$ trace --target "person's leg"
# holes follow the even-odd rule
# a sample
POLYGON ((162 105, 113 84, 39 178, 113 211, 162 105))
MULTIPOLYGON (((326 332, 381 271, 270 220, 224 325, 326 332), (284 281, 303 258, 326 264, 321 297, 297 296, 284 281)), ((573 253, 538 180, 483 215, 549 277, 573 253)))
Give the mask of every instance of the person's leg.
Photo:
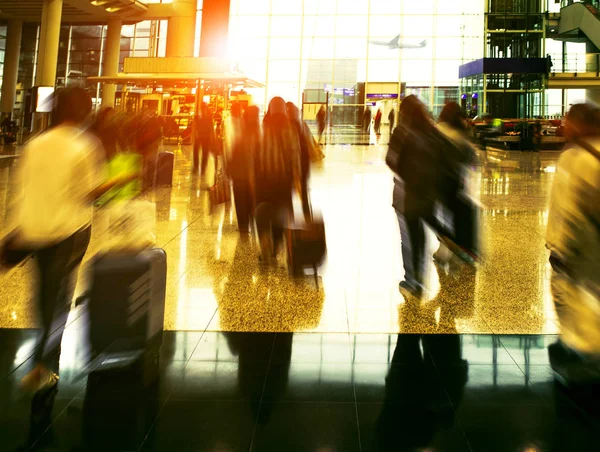
POLYGON ((233 186, 234 201, 238 224, 240 234, 249 232, 250 196, 248 184, 242 181, 234 181, 233 186))
POLYGON ((401 243, 401 249, 404 271, 404 280, 410 287, 417 287, 417 282, 414 271, 413 258, 411 248, 411 240, 406 218, 400 212, 396 211, 400 231, 401 243))
POLYGON ((414 277, 417 283, 418 287, 422 287, 424 282, 425 264, 424 256, 425 254, 425 233, 422 219, 418 216, 408 216, 406 219, 410 239, 414 277))
POLYGON ((204 140, 201 145, 202 149, 201 161, 200 172, 201 170, 201 175, 205 175, 208 161, 209 154, 211 151, 210 147, 210 143, 208 141, 204 140))
POLYGON ((273 248, 271 228, 272 218, 272 212, 273 208, 271 203, 262 202, 257 206, 255 214, 256 225, 260 249, 261 255, 260 259, 266 263, 269 261, 273 253, 273 248))
POLYGON ((194 139, 193 146, 193 167, 194 174, 197 173, 200 168, 200 142, 198 139, 194 139))
POLYGON ((63 333, 70 310, 78 269, 89 244, 90 234, 89 228, 52 247, 44 249, 36 253, 36 261, 39 273, 38 304, 42 322, 42 339, 39 347, 35 355, 35 361, 37 365, 56 373, 58 373, 61 344, 63 333))
POLYGON ((146 181, 145 186, 145 190, 150 190, 154 189, 156 180, 156 176, 158 153, 158 147, 149 150, 146 156, 147 162, 145 178, 146 181))

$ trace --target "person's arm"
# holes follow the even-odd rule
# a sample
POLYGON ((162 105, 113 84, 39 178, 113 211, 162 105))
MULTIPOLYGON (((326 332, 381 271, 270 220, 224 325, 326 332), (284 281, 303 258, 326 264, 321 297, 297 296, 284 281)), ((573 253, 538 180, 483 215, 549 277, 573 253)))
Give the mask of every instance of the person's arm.
POLYGON ((95 202, 97 200, 106 193, 112 189, 116 187, 123 186, 127 184, 136 180, 140 176, 137 174, 131 174, 127 175, 121 175, 113 178, 103 183, 90 192, 87 199, 91 202, 95 202))

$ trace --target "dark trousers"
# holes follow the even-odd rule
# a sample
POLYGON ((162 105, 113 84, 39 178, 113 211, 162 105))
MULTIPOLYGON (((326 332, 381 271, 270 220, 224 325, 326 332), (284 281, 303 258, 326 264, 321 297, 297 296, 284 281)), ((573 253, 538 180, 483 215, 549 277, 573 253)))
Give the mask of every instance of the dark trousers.
POLYGON ((143 157, 143 190, 146 191, 151 190, 155 187, 157 166, 157 162, 159 150, 157 147, 153 149, 148 149, 144 152, 143 157))
POLYGON ((193 166, 194 170, 200 169, 201 174, 205 174, 209 155, 211 153, 215 154, 212 149, 211 144, 209 140, 195 140, 193 148, 193 166))
POLYGON ((234 180, 233 185, 234 202, 235 206, 238 224, 240 233, 244 233, 249 231, 249 226, 250 220, 253 216, 253 200, 250 185, 248 181, 234 180))
POLYGON ((256 209, 256 225, 262 252, 265 253, 267 250, 265 239, 268 236, 272 241, 272 247, 271 251, 273 256, 277 255, 279 249, 283 241, 288 222, 288 218, 292 210, 292 205, 291 200, 280 201, 282 202, 263 202, 258 205, 256 209))
POLYGON ((405 273, 405 281, 414 287, 423 285, 424 281, 425 263, 425 235, 424 226, 422 218, 418 215, 407 214, 407 215, 397 212, 402 244, 402 254, 405 273))
POLYGON ((70 310, 79 268, 82 260, 88 247, 91 235, 91 227, 88 227, 57 244, 40 250, 35 253, 35 260, 38 270, 38 306, 42 322, 42 338, 40 346, 36 351, 35 360, 36 364, 41 364, 54 372, 58 372, 62 337, 70 310))

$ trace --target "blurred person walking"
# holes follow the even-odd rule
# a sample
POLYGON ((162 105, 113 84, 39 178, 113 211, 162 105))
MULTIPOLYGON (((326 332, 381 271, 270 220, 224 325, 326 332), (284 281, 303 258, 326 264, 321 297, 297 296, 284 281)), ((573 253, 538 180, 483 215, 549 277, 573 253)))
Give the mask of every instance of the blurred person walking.
POLYGON ((209 153, 212 153, 216 161, 215 150, 215 134, 212 114, 209 109, 208 105, 206 103, 202 103, 200 110, 201 115, 196 115, 195 120, 196 125, 195 130, 195 134, 193 148, 193 170, 196 175, 200 169, 200 175, 204 176, 206 172, 206 168, 208 161, 209 153), (202 149, 201 162, 200 159, 200 147, 202 149))
POLYGON ((57 385, 62 336, 70 309, 79 267, 89 245, 93 212, 93 202, 109 189, 132 180, 132 175, 118 177, 105 183, 103 171, 103 157, 99 142, 91 133, 83 131, 83 125, 91 112, 92 106, 91 98, 81 87, 62 89, 56 93, 51 119, 53 128, 27 143, 18 168, 14 206, 11 216, 11 229, 4 249, 32 252, 35 257, 35 263, 38 271, 37 286, 37 305, 41 315, 42 329, 42 339, 34 357, 35 367, 22 381, 22 388, 30 393, 57 385))
MULTIPOLYGON (((442 220, 443 224, 451 224, 452 238, 455 245, 453 251, 460 255, 463 260, 473 263, 477 257, 477 222, 479 209, 469 197, 469 168, 476 163, 477 157, 476 151, 467 136, 467 125, 465 117, 459 104, 455 102, 449 102, 443 109, 439 118, 438 129, 447 139, 450 145, 444 147, 444 154, 441 159, 442 165, 439 181, 440 185, 439 189, 441 209, 443 211, 442 220)), ((435 260, 446 261, 444 254, 445 245, 443 241, 440 248, 434 255, 435 260)))
POLYGON ((393 206, 396 211, 400 229, 402 248, 402 255, 405 274, 404 280, 400 282, 399 288, 419 297, 423 290, 425 273, 425 237, 424 222, 428 223, 442 236, 447 236, 441 225, 436 222, 433 214, 435 204, 439 197, 439 175, 441 171, 440 154, 445 144, 445 140, 432 122, 424 104, 415 95, 410 95, 401 102, 399 112, 399 124, 392 135, 386 157, 386 163, 394 173, 393 206))
POLYGON ((364 111, 363 118, 363 129, 364 133, 369 134, 370 132, 372 117, 372 113, 370 107, 367 106, 364 111))
POLYGON ((249 106, 242 116, 241 129, 232 145, 231 157, 228 168, 233 187, 234 201, 240 235, 247 236, 250 224, 254 222, 254 160, 260 149, 262 141, 259 116, 259 108, 255 106, 249 106))
POLYGON ((389 130, 390 138, 393 133, 395 125, 395 111, 393 107, 388 114, 389 128, 389 130))
POLYGON ((324 105, 322 105, 319 110, 316 116, 318 128, 318 142, 321 143, 322 138, 326 125, 326 119, 327 115, 326 110, 324 105))
POLYGON ((310 147, 315 145, 314 138, 307 124, 303 122, 300 115, 300 111, 296 105, 289 101, 286 105, 288 118, 295 129, 299 139, 300 151, 300 170, 299 191, 302 203, 305 218, 308 218, 310 214, 310 202, 308 188, 308 183, 310 176, 310 147))
POLYGON ((550 198, 547 234, 547 246, 550 251, 550 263, 552 268, 551 289, 561 328, 560 345, 567 351, 566 355, 576 356, 575 364, 590 364, 595 370, 597 379, 600 374, 600 208, 600 113, 600 109, 589 104, 579 104, 572 106, 566 117, 564 134, 570 144, 559 158, 550 198))
POLYGON ((157 164, 157 160, 160 146, 162 142, 164 125, 162 120, 155 111, 142 111, 137 134, 136 147, 143 159, 143 190, 148 191, 154 189, 155 185, 157 164))
POLYGON ((380 135, 381 129, 382 114, 381 109, 378 109, 376 113, 374 121, 374 125, 375 133, 378 135, 380 135))
POLYGON ((100 110, 96 116, 95 121, 89 130, 101 141, 107 163, 109 161, 117 154, 118 150, 121 132, 118 121, 116 111, 111 107, 105 107, 100 110))
POLYGON ((301 159, 300 142, 297 131, 287 115, 285 101, 280 97, 274 97, 269 104, 268 110, 263 122, 263 142, 255 162, 256 198, 257 202, 256 217, 257 230, 261 249, 261 263, 271 263, 276 257, 283 238, 286 226, 293 211, 292 202, 292 197, 295 186, 300 179, 301 167, 301 159))

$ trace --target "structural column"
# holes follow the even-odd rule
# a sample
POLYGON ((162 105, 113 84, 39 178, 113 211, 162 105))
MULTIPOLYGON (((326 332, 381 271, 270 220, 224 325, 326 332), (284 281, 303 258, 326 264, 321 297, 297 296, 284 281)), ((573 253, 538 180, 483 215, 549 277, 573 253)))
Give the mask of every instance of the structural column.
MULTIPOLYGON (((116 76, 118 72, 118 68, 120 56, 120 47, 121 37, 122 21, 118 19, 111 19, 108 22, 104 56, 103 63, 103 71, 102 75, 107 76, 116 76)), ((102 107, 113 107, 115 102, 116 84, 108 83, 104 83, 102 89, 102 107)))
MULTIPOLYGON (((586 72, 595 72, 597 75, 600 71, 600 49, 590 42, 586 43, 586 72)), ((600 89, 596 88, 587 88, 586 91, 586 102, 593 102, 600 106, 600 89)))
POLYGON ((14 107, 16 91, 22 32, 23 21, 13 20, 8 23, 5 57, 4 61, 3 76, 0 109, 1 116, 11 115, 14 107))
MULTIPOLYGON (((168 20, 166 51, 166 57, 194 57, 194 46, 196 22, 196 16, 197 0, 173 0, 172 9, 172 15, 168 20)), ((226 4, 229 0, 222 1, 226 4)))
POLYGON ((40 30, 40 38, 38 54, 37 69, 35 81, 35 86, 55 86, 61 22, 63 0, 44 0, 42 15, 42 20, 40 30))
POLYGON ((230 0, 203 0, 200 48, 200 57, 206 57, 226 58, 228 49, 228 34, 230 10, 230 0))

